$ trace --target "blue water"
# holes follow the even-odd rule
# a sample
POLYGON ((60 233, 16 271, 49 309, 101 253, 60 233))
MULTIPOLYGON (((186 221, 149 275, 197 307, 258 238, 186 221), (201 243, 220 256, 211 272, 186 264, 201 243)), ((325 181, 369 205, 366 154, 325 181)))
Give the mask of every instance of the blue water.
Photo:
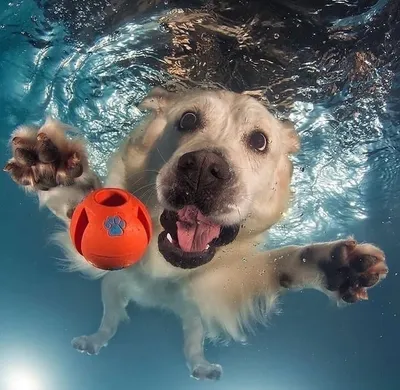
MULTIPOLYGON (((360 241, 372 241, 385 250, 390 270, 389 278, 370 292, 370 300, 339 310, 321 294, 311 291, 290 294, 283 298, 281 315, 273 318, 268 329, 261 328, 249 341, 249 345, 207 346, 207 358, 224 366, 224 377, 220 383, 200 383, 189 378, 181 351, 182 337, 179 321, 167 313, 130 307, 131 323, 122 325, 114 339, 98 356, 91 357, 79 354, 70 345, 71 338, 96 331, 102 312, 98 281, 88 281, 78 275, 61 272, 57 260, 62 254, 47 241, 57 221, 47 210, 39 210, 35 197, 27 197, 4 173, 0 175, 1 264, 0 281, 0 390, 39 390, 180 389, 319 390, 347 390, 398 389, 400 385, 400 275, 398 231, 400 227, 400 108, 400 67, 394 50, 373 73, 376 90, 357 95, 355 85, 341 84, 343 88, 328 99, 297 98, 289 113, 302 137, 303 150, 296 158, 294 181, 296 199, 286 220, 271 233, 270 246, 328 240, 352 234, 360 241)), ((0 2, 0 143, 2 163, 10 156, 7 147, 8 137, 14 128, 23 123, 39 123, 50 114, 79 128, 91 143, 90 157, 99 173, 104 174, 104 160, 141 116, 134 106, 152 85, 160 83, 166 76, 156 51, 165 47, 167 41, 157 25, 158 13, 128 22, 115 30, 81 43, 71 39, 64 24, 45 21, 42 9, 32 0, 0 2)), ((399 38, 389 36, 396 46, 399 38)), ((376 14, 384 2, 377 2, 376 14)))

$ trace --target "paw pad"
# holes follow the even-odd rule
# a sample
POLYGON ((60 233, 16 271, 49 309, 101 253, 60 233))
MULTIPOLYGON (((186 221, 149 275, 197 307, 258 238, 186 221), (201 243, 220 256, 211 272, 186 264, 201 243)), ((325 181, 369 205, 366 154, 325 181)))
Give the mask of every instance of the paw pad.
POLYGON ((113 216, 109 217, 105 220, 104 225, 107 230, 109 235, 112 236, 119 236, 123 235, 126 224, 124 220, 117 216, 113 216))
POLYGON ((215 364, 205 363, 207 364, 202 364, 195 366, 191 374, 191 377, 197 380, 206 380, 217 381, 221 379, 222 375, 222 368, 219 364, 215 364))
POLYGON ((352 240, 343 240, 334 244, 328 257, 331 261, 322 261, 319 265, 326 277, 326 286, 329 291, 335 291, 342 300, 348 303, 353 303, 362 300, 368 300, 368 289, 378 284, 381 280, 385 278, 388 272, 388 268, 385 261, 385 255, 380 249, 370 244, 358 244, 352 240))

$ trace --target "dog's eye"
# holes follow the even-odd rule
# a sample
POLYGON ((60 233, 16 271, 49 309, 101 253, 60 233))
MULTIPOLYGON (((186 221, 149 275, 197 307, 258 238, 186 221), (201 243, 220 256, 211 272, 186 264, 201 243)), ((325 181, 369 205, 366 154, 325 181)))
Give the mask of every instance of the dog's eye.
POLYGON ((262 152, 266 151, 268 143, 267 137, 260 131, 254 131, 249 137, 249 146, 253 149, 262 152))
POLYGON ((198 126, 199 122, 197 114, 193 112, 185 112, 182 116, 179 122, 179 130, 184 131, 191 131, 195 130, 198 126))

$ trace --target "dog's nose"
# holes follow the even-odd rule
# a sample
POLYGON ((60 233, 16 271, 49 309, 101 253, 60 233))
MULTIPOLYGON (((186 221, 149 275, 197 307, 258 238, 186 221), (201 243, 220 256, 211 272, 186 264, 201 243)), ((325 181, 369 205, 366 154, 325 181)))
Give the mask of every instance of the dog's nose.
POLYGON ((196 186, 197 189, 205 186, 209 187, 215 184, 223 184, 229 181, 232 177, 232 173, 226 160, 219 154, 213 151, 208 151, 203 150, 199 151, 191 152, 182 155, 178 161, 178 174, 182 174, 192 185, 196 186))

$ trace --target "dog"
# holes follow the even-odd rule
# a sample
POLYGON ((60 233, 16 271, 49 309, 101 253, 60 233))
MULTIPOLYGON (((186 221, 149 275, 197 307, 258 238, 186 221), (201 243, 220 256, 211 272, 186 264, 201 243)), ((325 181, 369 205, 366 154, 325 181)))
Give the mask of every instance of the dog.
POLYGON ((78 351, 96 355, 114 336, 121 321, 127 318, 126 307, 131 300, 142 306, 166 308, 182 319, 184 338, 184 354, 191 376, 197 379, 219 380, 222 374, 221 366, 207 361, 203 349, 204 340, 224 337, 241 342, 245 340, 246 332, 256 324, 265 322, 276 306, 278 299, 286 290, 312 288, 322 292, 339 303, 350 304, 368 298, 368 289, 376 285, 386 277, 388 270, 382 250, 370 243, 359 243, 352 238, 303 246, 294 245, 272 250, 260 250, 257 245, 265 242, 265 233, 279 221, 290 203, 292 167, 290 156, 300 149, 300 141, 292 123, 277 119, 261 102, 250 96, 225 90, 191 89, 175 94, 157 86, 142 101, 139 108, 147 113, 140 125, 130 133, 111 157, 104 186, 124 189, 138 197, 148 206, 153 222, 154 234, 145 256, 132 267, 116 271, 105 271, 92 267, 72 246, 68 234, 68 226, 75 207, 89 193, 103 184, 90 167, 84 142, 77 137, 67 137, 68 126, 50 118, 40 127, 21 126, 12 133, 10 144, 13 155, 4 168, 15 182, 29 192, 36 193, 41 206, 47 206, 65 225, 64 231, 57 233, 57 241, 67 253, 68 270, 81 272, 93 278, 102 278, 101 290, 104 312, 99 329, 95 334, 74 338, 72 344, 78 351))

